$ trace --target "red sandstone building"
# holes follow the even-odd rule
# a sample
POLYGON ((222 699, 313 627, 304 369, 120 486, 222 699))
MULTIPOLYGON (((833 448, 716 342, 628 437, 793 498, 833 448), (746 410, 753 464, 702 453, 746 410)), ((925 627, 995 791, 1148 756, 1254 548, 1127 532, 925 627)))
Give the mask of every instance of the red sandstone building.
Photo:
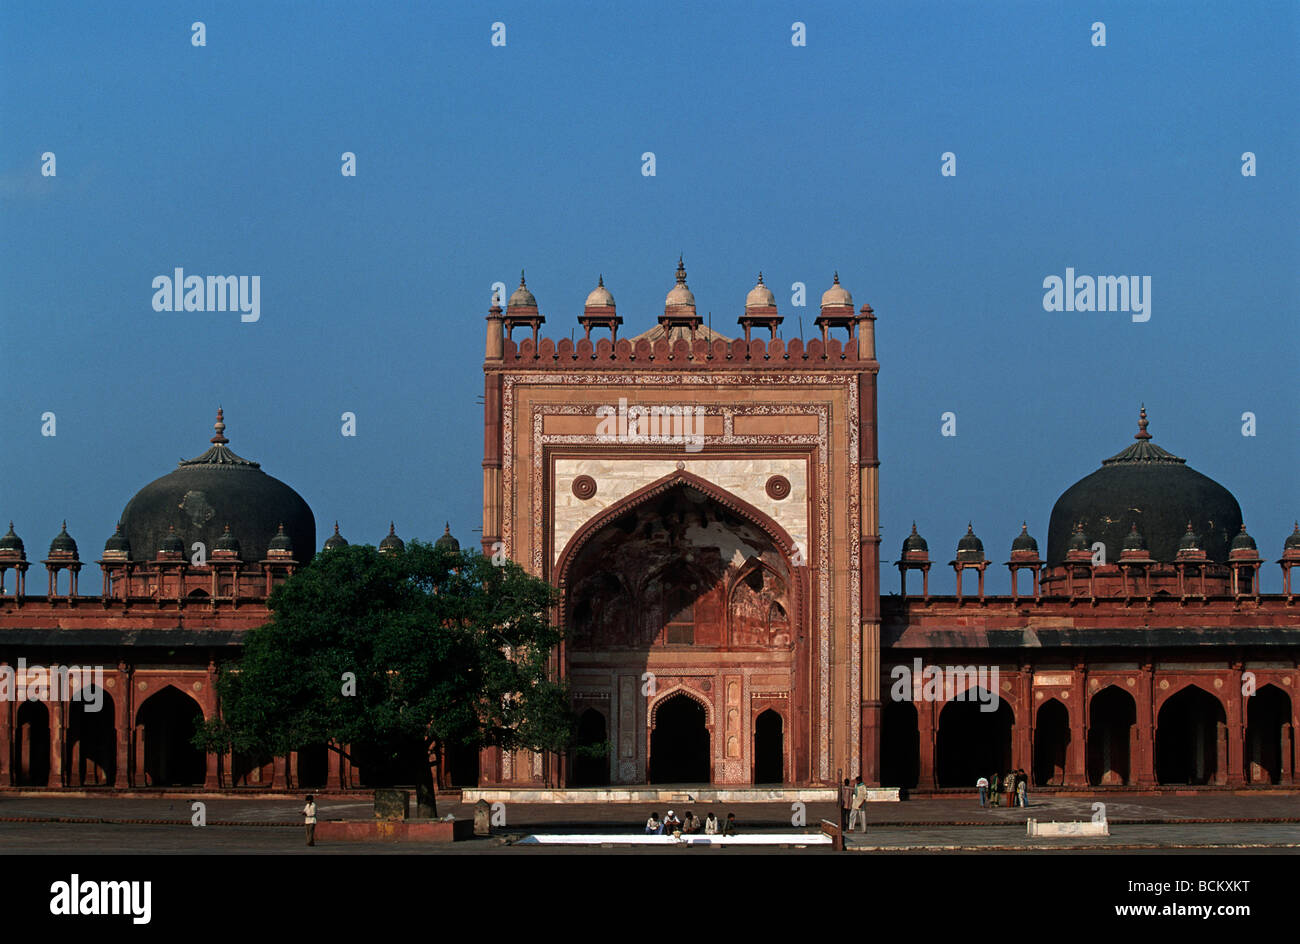
MULTIPOLYGON (((545 317, 523 280, 504 309, 494 304, 486 320, 483 550, 506 555, 559 587, 566 638, 554 666, 569 682, 585 743, 604 746, 604 757, 454 751, 443 782, 504 787, 662 783, 829 785, 860 772, 868 783, 916 789, 970 788, 978 777, 1024 766, 1035 788, 1293 785, 1300 629, 1290 570, 1300 559, 1300 526, 1282 544, 1283 594, 1259 594, 1259 568, 1265 564, 1230 492, 1153 443, 1144 410, 1135 441, 1065 492, 1051 512, 1045 557, 1026 528, 1008 527, 1012 595, 984 594, 989 557, 972 527, 954 543, 952 594, 931 593, 929 547, 915 527, 900 549, 901 594, 881 593, 874 313, 835 281, 822 297, 815 339, 782 341, 776 300, 760 279, 747 296, 734 340, 702 323, 681 264, 658 323, 634 337, 618 337, 623 321, 603 280, 586 299, 578 342, 541 337, 545 317)), ((51 543, 44 594, 27 593, 28 556, 13 529, 0 539, 0 663, 104 665, 105 710, 91 715, 80 700, 0 702, 0 787, 361 787, 366 777, 320 745, 283 758, 205 757, 185 744, 196 717, 213 717, 215 666, 236 654, 242 632, 265 621, 268 590, 304 563, 316 545, 313 513, 293 491, 229 450, 220 416, 210 450, 141 490, 104 548, 102 594, 77 594, 78 548, 64 529, 51 543), (200 565, 188 553, 196 541, 210 550, 200 565)), ((401 545, 392 528, 380 548, 401 545)))

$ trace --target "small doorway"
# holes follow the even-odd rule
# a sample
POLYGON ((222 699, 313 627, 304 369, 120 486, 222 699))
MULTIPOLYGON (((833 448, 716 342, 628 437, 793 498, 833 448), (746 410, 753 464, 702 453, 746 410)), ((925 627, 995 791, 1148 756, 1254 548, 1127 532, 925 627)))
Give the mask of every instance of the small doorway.
POLYGON ((784 782, 784 760, 783 719, 774 709, 767 709, 756 718, 754 729, 754 784, 779 784, 784 782))
POLYGON ((654 783, 711 783, 709 760, 710 739, 706 724, 706 712, 702 705, 686 695, 673 695, 657 707, 654 729, 651 735, 651 747, 649 761, 649 782, 654 783))

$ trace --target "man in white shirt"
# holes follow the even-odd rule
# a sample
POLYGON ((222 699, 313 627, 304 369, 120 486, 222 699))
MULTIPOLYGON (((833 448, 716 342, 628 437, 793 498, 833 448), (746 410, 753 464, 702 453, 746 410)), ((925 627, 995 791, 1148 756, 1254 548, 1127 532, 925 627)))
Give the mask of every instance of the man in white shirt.
POLYGON ((305 820, 306 837, 308 846, 314 846, 314 832, 316 821, 316 815, 317 811, 313 795, 306 796, 306 804, 302 810, 305 820))
POLYGON ((981 776, 977 781, 977 786, 979 793, 980 806, 985 807, 987 803, 987 799, 989 783, 987 777, 981 776))

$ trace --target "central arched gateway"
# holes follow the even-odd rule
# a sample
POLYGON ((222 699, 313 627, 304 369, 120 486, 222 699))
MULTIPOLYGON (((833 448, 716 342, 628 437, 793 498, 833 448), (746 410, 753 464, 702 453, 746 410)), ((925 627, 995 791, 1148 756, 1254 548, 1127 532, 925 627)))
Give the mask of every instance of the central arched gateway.
MULTIPOLYGON (((793 777, 811 779, 807 730, 796 726, 807 690, 806 567, 795 566, 795 546, 785 531, 764 513, 700 477, 681 471, 634 493, 595 516, 573 536, 556 565, 566 632, 565 669, 577 703, 608 705, 609 776, 614 783, 675 782, 746 784, 762 778, 786 779, 785 744, 791 745, 793 777), (759 731, 757 719, 771 703, 792 706, 788 721, 772 712, 759 731)), ((591 773, 576 758, 569 761, 568 783, 589 782, 591 773)))

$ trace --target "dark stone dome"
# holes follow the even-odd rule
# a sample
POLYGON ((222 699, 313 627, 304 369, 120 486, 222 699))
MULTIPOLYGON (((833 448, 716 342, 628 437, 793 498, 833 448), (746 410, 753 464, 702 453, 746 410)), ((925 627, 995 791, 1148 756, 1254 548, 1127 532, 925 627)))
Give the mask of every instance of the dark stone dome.
POLYGON ((1131 527, 1130 531, 1124 540, 1122 550, 1143 551, 1147 550, 1146 541, 1136 527, 1136 522, 1131 527))
POLYGON ((336 521, 334 527, 334 533, 326 541, 324 545, 324 550, 328 551, 349 546, 347 540, 340 535, 338 522, 336 521))
POLYGON ((1193 529, 1192 523, 1189 522, 1186 530, 1182 537, 1179 546, 1179 550, 1203 550, 1200 537, 1193 529))
POLYGON ((970 561, 982 561, 984 557, 984 549, 981 540, 974 534, 972 524, 968 523, 968 531, 959 541, 957 547, 957 561, 961 562, 970 561))
POLYGON ((917 532, 915 520, 912 526, 912 532, 904 539, 902 550, 904 556, 909 552, 928 552, 928 545, 924 538, 917 532))
POLYGON ((445 533, 435 541, 435 548, 456 552, 460 552, 460 545, 458 540, 451 535, 448 522, 445 527, 445 533))
POLYGON ((1082 523, 1077 523, 1067 545, 1067 551, 1086 551, 1091 552, 1092 544, 1082 528, 1082 523))
POLYGON ((9 529, 6 534, 0 537, 0 550, 12 551, 18 554, 23 554, 25 550, 23 541, 14 531, 13 522, 9 521, 9 529))
POLYGON ((226 552, 236 555, 240 553, 240 543, 231 531, 228 524, 226 525, 221 536, 217 540, 213 546, 214 550, 226 552))
POLYGON ((393 522, 390 522, 390 531, 388 535, 382 539, 377 549, 382 553, 403 552, 405 549, 404 541, 395 534, 395 526, 393 522))
POLYGON ((1238 501, 1224 486, 1186 466, 1184 460, 1151 443, 1143 408, 1134 444, 1102 463, 1102 467, 1067 489, 1058 499, 1051 513, 1048 538, 1047 564, 1062 564, 1075 523, 1081 524, 1090 539, 1105 544, 1107 561, 1117 561, 1131 528, 1136 526, 1147 541, 1150 555, 1156 561, 1173 563, 1189 520, 1193 522, 1209 560, 1226 563, 1230 542, 1241 528, 1242 516, 1238 501))
POLYGON ((115 531, 106 541, 104 548, 106 554, 111 553, 118 554, 129 559, 130 549, 129 542, 123 534, 121 522, 119 522, 115 531))
POLYGON ((174 527, 169 526, 169 530, 160 540, 157 546, 157 551, 170 554, 179 554, 183 555, 185 551, 185 544, 183 539, 179 535, 175 533, 174 527))
POLYGON ((64 521, 60 532, 52 541, 50 547, 50 555, 53 556, 57 554, 70 554, 75 557, 77 554, 77 546, 74 539, 69 535, 66 529, 66 521, 64 521))
POLYGON ((1232 541, 1231 550, 1249 550, 1254 551, 1258 549, 1255 540, 1246 531, 1244 524, 1243 524, 1240 531, 1232 541))
POLYGON ((132 549, 150 556, 160 547, 171 526, 187 555, 194 542, 203 542, 209 550, 216 547, 228 523, 232 533, 239 536, 240 560, 256 563, 266 558, 270 542, 282 522, 294 547, 302 550, 308 560, 315 545, 315 521, 310 507, 292 488, 262 471, 258 463, 239 457, 228 448, 222 413, 219 409, 211 448, 200 457, 180 462, 177 469, 143 487, 128 503, 121 516, 122 529, 132 549))
POLYGON ((1012 542, 1012 552, 1021 551, 1038 552, 1038 545, 1035 539, 1027 533, 1027 522, 1022 525, 1022 532, 1012 542))
MULTIPOLYGON (((1284 545, 1284 549, 1300 548, 1300 522, 1297 522, 1292 533, 1285 540, 1284 545)), ((21 542, 19 542, 19 547, 21 550, 21 542)), ((12 522, 10 533, 12 534, 12 522)))

